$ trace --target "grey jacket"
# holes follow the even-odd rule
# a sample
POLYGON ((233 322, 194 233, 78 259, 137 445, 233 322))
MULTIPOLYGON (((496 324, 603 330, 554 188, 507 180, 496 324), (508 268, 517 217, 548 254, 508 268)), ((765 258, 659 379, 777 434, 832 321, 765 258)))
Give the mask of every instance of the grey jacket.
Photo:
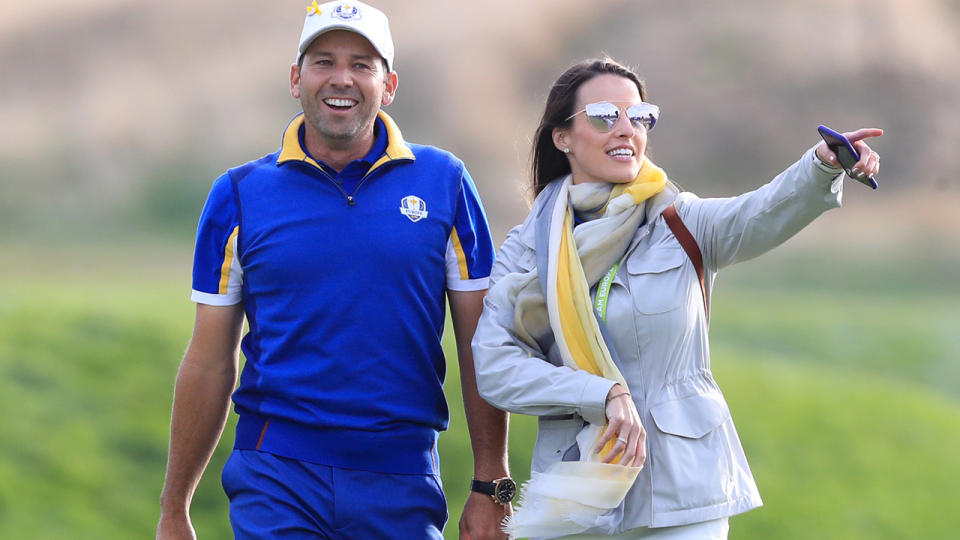
MULTIPOLYGON (((824 211, 841 205, 842 174, 816 160, 812 149, 767 185, 738 197, 703 199, 687 192, 679 193, 672 185, 646 203, 647 220, 636 232, 611 288, 608 301, 607 332, 647 434, 647 461, 623 505, 624 518, 617 530, 594 532, 615 533, 641 526, 664 527, 716 519, 750 510, 762 504, 725 400, 712 375, 706 314, 696 270, 660 214, 672 202, 703 252, 708 298, 718 269, 759 255, 788 239, 824 211)), ((575 437, 585 422, 605 423, 604 400, 614 381, 563 366, 555 345, 544 355, 521 344, 510 331, 511 314, 488 297, 472 344, 480 394, 494 406, 512 412, 539 416, 539 429, 531 470, 541 471, 560 459, 577 459, 575 437)), ((492 272, 491 285, 508 273, 529 271, 536 266, 534 220, 530 217, 511 231, 500 250, 492 272)))

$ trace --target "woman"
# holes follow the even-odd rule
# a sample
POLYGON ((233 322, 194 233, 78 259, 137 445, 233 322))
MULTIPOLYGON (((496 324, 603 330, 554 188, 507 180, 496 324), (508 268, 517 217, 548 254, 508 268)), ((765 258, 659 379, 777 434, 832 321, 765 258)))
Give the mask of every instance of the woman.
MULTIPOLYGON (((503 410, 540 416, 530 482, 508 529, 516 536, 591 538, 727 538, 728 517, 762 505, 725 401, 711 373, 708 345, 709 296, 717 270, 778 246, 826 210, 840 206, 843 173, 834 154, 822 143, 807 151, 801 159, 760 189, 734 198, 702 199, 680 190, 643 154, 660 109, 646 102, 646 89, 635 73, 609 59, 580 63, 563 73, 550 92, 533 148, 533 187, 537 196, 528 219, 510 232, 497 257, 490 290, 473 344, 479 390, 485 399, 503 410)), ((879 158, 862 140, 883 134, 879 129, 864 129, 846 134, 862 157, 851 173, 871 177, 879 171, 879 158)))

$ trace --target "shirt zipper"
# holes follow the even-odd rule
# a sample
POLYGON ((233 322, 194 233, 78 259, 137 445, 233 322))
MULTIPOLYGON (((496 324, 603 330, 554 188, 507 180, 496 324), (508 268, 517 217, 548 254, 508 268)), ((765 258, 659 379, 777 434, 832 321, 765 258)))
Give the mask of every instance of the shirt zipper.
POLYGON ((374 169, 368 170, 360 180, 352 193, 348 194, 343 188, 342 185, 329 175, 323 167, 313 167, 320 171, 330 182, 334 184, 337 188, 344 196, 349 206, 355 206, 356 204, 355 195, 364 182, 376 171, 389 164, 386 163, 374 169))
MULTIPOLYGON (((360 184, 355 188, 352 194, 348 194, 343 188, 341 184, 338 182, 331 176, 321 167, 313 167, 320 171, 323 175, 326 178, 342 193, 346 200, 349 206, 354 206, 356 203, 353 195, 357 192, 356 191, 360 184)), ((366 175, 361 179, 361 183, 366 179, 366 175)))
POLYGON ((355 201, 354 196, 363 184, 372 173, 372 170, 366 173, 360 180, 356 186, 353 191, 348 197, 348 204, 351 206, 355 205, 355 201))
POLYGON ((356 204, 355 195, 359 189, 363 184, 371 175, 376 169, 368 171, 360 180, 352 193, 348 193, 343 189, 342 185, 338 182, 321 167, 314 167, 322 173, 330 182, 334 184, 337 188, 344 196, 349 206, 355 206, 356 204))

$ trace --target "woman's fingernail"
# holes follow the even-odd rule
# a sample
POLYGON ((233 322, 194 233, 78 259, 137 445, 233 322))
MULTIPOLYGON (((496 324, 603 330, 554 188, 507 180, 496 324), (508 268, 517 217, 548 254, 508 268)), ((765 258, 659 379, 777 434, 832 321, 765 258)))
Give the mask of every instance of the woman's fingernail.
POLYGON ((855 176, 859 176, 860 175, 860 171, 858 167, 855 167, 851 169, 851 173, 855 176))

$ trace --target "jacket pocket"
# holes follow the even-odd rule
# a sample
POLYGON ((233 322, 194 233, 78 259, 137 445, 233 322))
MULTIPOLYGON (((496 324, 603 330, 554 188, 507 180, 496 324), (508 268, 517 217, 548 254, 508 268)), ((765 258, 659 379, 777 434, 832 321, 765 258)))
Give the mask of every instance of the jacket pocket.
POLYGON ((719 389, 707 371, 679 382, 666 385, 649 410, 656 428, 650 436, 651 469, 654 513, 673 512, 713 506, 727 502, 734 487, 733 447, 738 446, 730 417, 729 409, 719 389))
POLYGON ((576 436, 584 425, 584 421, 578 416, 568 419, 553 419, 539 418, 538 433, 531 464, 532 471, 541 472, 547 469, 552 464, 563 460, 564 456, 571 448, 576 446, 576 436))
POLYGON ((636 310, 644 314, 654 314, 672 311, 684 304, 686 284, 681 278, 682 266, 686 260, 686 254, 679 248, 668 247, 664 248, 655 247, 645 251, 632 253, 627 260, 627 271, 629 275, 629 286, 636 310))
POLYGON ((696 394, 662 403, 651 408, 650 412, 659 430, 665 433, 687 438, 698 439, 704 436, 727 420, 730 416, 729 408, 719 392, 706 394, 696 394))

